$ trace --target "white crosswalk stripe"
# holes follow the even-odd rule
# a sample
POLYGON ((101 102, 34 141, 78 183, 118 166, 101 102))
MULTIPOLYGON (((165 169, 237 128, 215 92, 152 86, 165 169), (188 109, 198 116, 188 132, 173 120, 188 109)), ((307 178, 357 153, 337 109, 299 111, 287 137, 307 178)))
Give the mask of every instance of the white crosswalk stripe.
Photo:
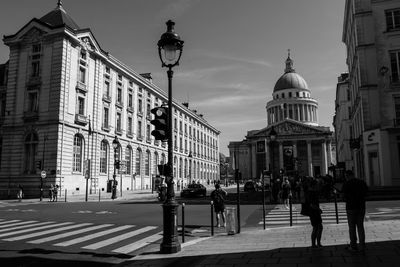
POLYGON ((59 246, 64 247, 80 243, 103 236, 116 232, 130 228, 134 227, 134 225, 125 225, 123 226, 122 226, 107 230, 88 235, 78 238, 63 242, 55 244, 53 245, 55 246, 59 246))
POLYGON ((32 238, 34 237, 41 236, 52 233, 59 232, 67 230, 84 226, 91 225, 91 223, 80 223, 82 224, 72 225, 68 226, 54 229, 52 229, 40 232, 36 232, 31 234, 24 235, 6 239, 2 239, 5 241, 14 241, 32 238))
MULTIPOLYGON (((265 218, 266 224, 268 226, 275 227, 282 226, 286 226, 290 225, 290 212, 281 205, 278 205, 268 213, 265 218)), ((325 203, 320 205, 323 212, 322 217, 323 224, 333 224, 337 223, 336 218, 336 213, 335 208, 333 203, 325 203)), ((310 220, 308 216, 304 216, 299 213, 301 208, 300 204, 294 204, 292 212, 292 225, 301 225, 310 224, 310 220)), ((338 203, 338 215, 339 223, 347 223, 347 217, 344 203, 338 203)), ((263 225, 263 219, 258 223, 263 225)))
POLYGON ((37 226, 49 224, 54 222, 37 222, 37 223, 21 225, 13 227, 11 227, 9 226, 13 226, 16 224, 9 225, 7 225, 11 228, 1 229, 0 228, 0 233, 5 232, 12 230, 16 230, 25 228, 29 228, 35 226, 37 226))
POLYGON ((46 243, 46 247, 50 246, 65 247, 74 247, 80 250, 82 249, 108 251, 111 253, 130 254, 137 250, 162 239, 162 232, 157 232, 158 226, 145 226, 125 225, 115 226, 112 224, 105 224, 93 225, 93 223, 82 223, 64 222, 44 221, 40 222, 34 221, 8 220, 0 219, 0 223, 5 222, 0 225, 0 237, 1 241, 14 242, 20 241, 36 245, 46 243), (86 235, 82 236, 83 232, 86 235))
POLYGON ((151 226, 147 226, 147 227, 142 228, 131 232, 122 234, 109 239, 98 242, 81 248, 88 249, 92 249, 92 250, 107 246, 121 241, 129 238, 143 233, 156 228, 156 227, 151 226))
MULTIPOLYGON (((35 222, 38 222, 36 221, 25 221, 17 223, 12 223, 13 226, 24 225, 22 224, 27 224, 35 222)), ((9 227, 9 225, 0 225, 0 228, 4 228, 9 227)))
MULTIPOLYGON (((49 222, 45 222, 48 224, 40 227, 30 228, 22 230, 11 232, 0 234, 0 237, 10 236, 11 235, 15 235, 28 232, 31 232, 44 229, 56 227, 65 225, 70 224, 72 224, 72 222, 68 222, 56 224, 49 224, 49 222)), ((44 224, 46 223, 42 223, 40 224, 44 224)), ((53 223, 52 221, 51 223, 53 223)))
POLYGON ((39 244, 56 240, 68 237, 79 234, 83 233, 88 232, 102 228, 112 226, 112 224, 101 224, 103 225, 98 225, 82 229, 73 231, 44 238, 31 241, 27 242, 30 243, 35 244, 39 244))
POLYGON ((161 234, 163 233, 161 232, 152 235, 131 244, 121 247, 117 249, 113 250, 113 252, 127 254, 132 252, 147 245, 157 241, 162 238, 161 234))
POLYGON ((12 221, 8 221, 0 222, 0 225, 7 224, 15 222, 19 222, 21 220, 10 220, 12 221))

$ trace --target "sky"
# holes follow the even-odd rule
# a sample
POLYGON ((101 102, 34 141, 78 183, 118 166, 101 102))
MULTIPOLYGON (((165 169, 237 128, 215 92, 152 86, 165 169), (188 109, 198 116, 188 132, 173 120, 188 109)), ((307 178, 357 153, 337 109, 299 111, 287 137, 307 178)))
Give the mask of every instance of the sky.
MULTIPOLYGON (((319 125, 332 128, 337 77, 342 73, 347 71, 345 48, 342 39, 343 16, 345 0, 112 0, 63 0, 63 7, 81 28, 90 28, 102 48, 129 66, 138 73, 152 73, 154 84, 167 92, 167 80, 166 69, 162 68, 157 50, 157 42, 166 30, 165 22, 170 19, 176 23, 175 30, 185 42, 180 65, 174 68, 173 87, 173 97, 181 102, 189 102, 189 108, 197 110, 214 127, 220 131, 220 152, 229 156, 228 142, 243 140, 249 130, 261 129, 267 126, 265 104, 272 99, 272 94, 275 83, 284 72, 288 49, 290 49, 296 72, 305 79, 311 91, 311 97, 318 101, 319 125)), ((2 0, 0 4, 0 35, 10 35, 15 33, 34 17, 39 18, 49 12, 57 6, 57 0, 2 0)), ((2 43, 0 47, 0 63, 4 63, 9 58, 9 48, 2 43)))

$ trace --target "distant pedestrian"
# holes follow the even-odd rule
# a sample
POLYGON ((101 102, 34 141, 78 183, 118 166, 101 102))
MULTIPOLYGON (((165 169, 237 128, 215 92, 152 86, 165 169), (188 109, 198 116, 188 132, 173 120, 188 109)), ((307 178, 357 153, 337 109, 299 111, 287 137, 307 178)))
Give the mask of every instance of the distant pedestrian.
POLYGON ((17 197, 20 202, 21 202, 23 198, 23 193, 24 195, 23 191, 23 187, 19 184, 18 186, 18 190, 17 197))
POLYGON ((347 169, 346 174, 346 180, 344 184, 342 189, 344 197, 346 204, 346 210, 349 229, 350 245, 348 248, 351 251, 365 251, 365 237, 364 222, 366 207, 366 199, 368 188, 366 184, 363 180, 355 178, 353 171, 347 169), (359 246, 357 246, 357 237, 356 230, 357 230, 359 242, 359 246))
POLYGON ((311 238, 312 248, 317 248, 322 247, 321 240, 323 228, 322 221, 322 215, 321 217, 322 211, 319 205, 319 198, 320 190, 318 180, 313 178, 308 181, 307 185, 306 196, 306 204, 309 208, 309 215, 311 224, 313 228, 312 231, 311 238))
POLYGON ((282 189, 281 195, 282 201, 286 209, 289 209, 289 197, 291 197, 291 186, 289 181, 287 177, 285 177, 282 183, 282 189))
POLYGON ((58 200, 58 190, 59 186, 57 184, 54 188, 53 193, 53 201, 57 202, 58 200))
POLYGON ((219 183, 215 183, 215 190, 211 192, 211 198, 214 204, 214 209, 216 216, 217 227, 221 227, 220 220, 220 216, 222 217, 223 227, 226 227, 225 208, 225 199, 223 199, 227 196, 227 192, 221 188, 219 183))
POLYGON ((53 201, 54 187, 53 183, 52 185, 51 183, 49 190, 49 200, 50 202, 53 201))

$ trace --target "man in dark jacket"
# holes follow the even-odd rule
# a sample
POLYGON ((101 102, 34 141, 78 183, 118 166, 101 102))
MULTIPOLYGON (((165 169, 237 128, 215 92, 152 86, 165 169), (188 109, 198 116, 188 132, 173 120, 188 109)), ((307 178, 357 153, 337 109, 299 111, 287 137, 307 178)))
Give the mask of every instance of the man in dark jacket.
POLYGON ((349 250, 352 251, 365 251, 365 239, 364 220, 366 208, 366 199, 368 188, 366 184, 363 180, 356 179, 352 171, 349 169, 346 173, 346 177, 347 179, 342 188, 343 193, 346 204, 346 210, 349 228, 350 244, 349 250), (358 234, 359 244, 359 248, 357 245, 357 239, 356 228, 358 234))

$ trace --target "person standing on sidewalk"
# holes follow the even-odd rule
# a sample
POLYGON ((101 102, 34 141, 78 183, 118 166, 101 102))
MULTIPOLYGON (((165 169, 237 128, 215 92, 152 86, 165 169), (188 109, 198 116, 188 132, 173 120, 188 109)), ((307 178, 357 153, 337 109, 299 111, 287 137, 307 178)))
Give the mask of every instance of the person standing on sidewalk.
POLYGON ((214 209, 216 216, 217 227, 221 227, 220 220, 220 216, 222 217, 223 225, 223 227, 227 227, 226 226, 225 209, 224 198, 227 194, 227 192, 221 188, 219 183, 215 183, 215 190, 211 192, 211 198, 214 204, 214 209))
POLYGON ((307 181, 306 199, 306 203, 309 208, 309 215, 311 224, 313 228, 312 230, 311 237, 312 248, 318 248, 322 247, 321 240, 323 228, 322 221, 322 210, 320 209, 319 202, 320 187, 317 178, 312 178, 307 181))
POLYGON ((346 210, 349 229, 350 245, 348 249, 351 251, 365 251, 365 238, 364 221, 366 209, 366 199, 368 188, 366 184, 363 180, 355 178, 354 174, 352 170, 346 170, 346 180, 343 186, 342 190, 346 204, 346 210), (357 239, 356 228, 358 234, 359 244, 359 248, 357 245, 357 239))
POLYGON ((285 177, 282 184, 282 201, 286 209, 289 209, 289 198, 291 194, 291 186, 289 182, 288 177, 285 177))

